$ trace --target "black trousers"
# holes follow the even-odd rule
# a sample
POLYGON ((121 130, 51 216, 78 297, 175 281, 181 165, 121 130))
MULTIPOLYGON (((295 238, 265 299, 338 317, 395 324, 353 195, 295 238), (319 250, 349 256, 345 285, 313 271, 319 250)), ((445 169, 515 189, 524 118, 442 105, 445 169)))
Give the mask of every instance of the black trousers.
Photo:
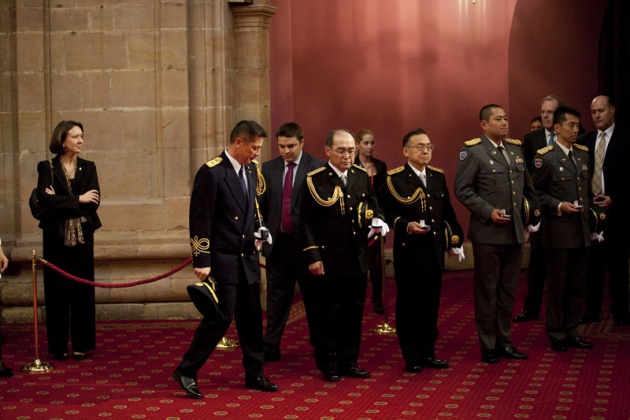
MULTIPOLYGON (((205 363, 226 332, 234 318, 243 356, 242 361, 247 378, 253 378, 261 374, 263 370, 264 358, 262 343, 262 312, 260 300, 260 283, 249 285, 244 280, 237 284, 217 283, 217 293, 219 300, 220 314, 217 319, 209 319, 204 317, 199 324, 189 349, 184 355, 178 369, 182 375, 197 379, 197 373, 205 363)), ((245 279, 244 273, 241 273, 240 278, 245 279)))
MULTIPOLYGON (((52 354, 59 354, 68 353, 68 343, 71 342, 73 351, 82 352, 94 350, 96 346, 96 339, 95 292, 94 287, 70 280, 53 270, 45 267, 44 272, 44 288, 46 321, 48 345, 48 352, 52 354)), ((94 234, 84 223, 83 230, 85 244, 78 245, 71 247, 65 246, 63 237, 44 231, 43 240, 44 259, 71 274, 80 278, 94 281, 94 234)))
POLYGON ((546 271, 546 256, 545 251, 542 245, 542 225, 537 232, 531 233, 530 238, 530 257, 527 278, 528 289, 523 308, 533 315, 538 316, 540 315, 545 283, 546 271))

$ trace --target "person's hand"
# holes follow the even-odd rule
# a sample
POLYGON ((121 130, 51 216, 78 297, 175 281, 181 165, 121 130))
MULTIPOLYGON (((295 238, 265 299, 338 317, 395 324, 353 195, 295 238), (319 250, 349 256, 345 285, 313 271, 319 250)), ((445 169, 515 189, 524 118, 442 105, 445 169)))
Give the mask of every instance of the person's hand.
POLYGON ((98 204, 100 200, 99 192, 97 190, 93 189, 79 196, 79 202, 82 203, 91 203, 98 204))
POLYGON ((52 185, 50 187, 46 187, 45 192, 49 195, 55 195, 55 191, 52 185))
POLYGON ((202 281, 206 280, 210 274, 211 271, 211 267, 196 267, 194 268, 195 276, 202 281))
POLYGON ((0 273, 4 272, 8 265, 8 259, 4 253, 1 244, 0 247, 0 273))
POLYGON ((600 243, 604 241, 604 233, 603 231, 601 232, 602 233, 592 232, 591 236, 591 240, 594 241, 596 241, 600 243))
POLYGON ((612 200, 609 196, 601 195, 602 194, 595 196, 593 199, 594 204, 596 204, 601 207, 605 210, 608 210, 613 204, 612 200))
POLYGON ((384 237, 389 232, 389 228, 386 222, 378 218, 374 218, 372 221, 370 230, 367 237, 368 239, 370 238, 376 234, 380 234, 384 237))
POLYGON ((323 275, 325 274, 324 269, 323 262, 321 261, 317 261, 312 263, 308 265, 309 272, 313 275, 318 276, 323 275))
POLYGON ((571 214, 578 213, 582 211, 582 207, 579 207, 569 202, 562 202, 560 206, 560 210, 562 213, 566 213, 571 214))
POLYGON ((460 262, 465 259, 465 255, 464 253, 463 246, 462 246, 455 248, 451 248, 448 250, 449 256, 456 256, 458 257, 458 261, 460 262))
POLYGON ((430 231, 430 227, 425 226, 427 225, 422 225, 418 222, 413 221, 408 223, 407 228, 407 232, 410 234, 425 234, 429 232, 430 231))
POLYGON ((262 247, 262 243, 266 242, 271 245, 273 240, 272 237, 271 233, 269 231, 266 227, 261 227, 254 233, 255 243, 255 247, 257 251, 260 251, 262 247))
POLYGON ((511 222, 511 218, 502 210, 498 209, 494 209, 491 214, 490 217, 493 222, 497 224, 502 225, 507 224, 511 222))

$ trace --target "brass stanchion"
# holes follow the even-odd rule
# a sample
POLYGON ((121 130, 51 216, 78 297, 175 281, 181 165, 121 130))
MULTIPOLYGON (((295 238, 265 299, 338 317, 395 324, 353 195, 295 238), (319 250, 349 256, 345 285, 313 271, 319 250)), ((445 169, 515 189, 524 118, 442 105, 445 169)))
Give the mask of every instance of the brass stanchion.
POLYGON ((224 335, 219 343, 218 343, 216 347, 217 349, 226 350, 232 350, 237 347, 238 347, 239 343, 239 342, 235 340, 229 339, 224 335))
POLYGON ((34 324, 35 352, 35 360, 31 363, 24 365, 23 371, 31 373, 35 373, 48 372, 53 370, 53 365, 49 363, 40 362, 39 355, 38 324, 37 301, 37 286, 36 263, 36 255, 35 250, 33 247, 32 256, 32 267, 33 289, 33 302, 34 324))
POLYGON ((396 328, 390 325, 388 321, 388 303, 387 284, 385 272, 385 265, 386 261, 385 258, 384 247, 385 237, 381 236, 380 241, 381 265, 382 279, 383 283, 383 287, 382 294, 383 292, 384 314, 384 322, 376 326, 373 330, 376 333, 380 335, 396 335, 396 328))

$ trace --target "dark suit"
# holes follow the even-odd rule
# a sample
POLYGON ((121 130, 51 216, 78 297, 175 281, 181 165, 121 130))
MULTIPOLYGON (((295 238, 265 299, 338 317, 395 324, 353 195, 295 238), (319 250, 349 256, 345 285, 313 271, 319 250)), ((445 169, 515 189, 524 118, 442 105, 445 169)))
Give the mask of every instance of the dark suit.
MULTIPOLYGON (((100 191, 96 167, 93 162, 78 158, 75 178, 71 181, 72 194, 69 189, 59 156, 52 159, 53 171, 52 180, 49 161, 38 162, 38 197, 48 211, 38 225, 43 231, 43 257, 49 262, 78 277, 94 281, 94 231, 101 227, 101 222, 96 212, 100 204, 90 203, 79 203, 79 196, 93 189, 100 191), (67 218, 82 218, 82 230, 85 243, 67 247, 64 242, 65 227, 67 218), (44 190, 52 184, 55 195, 48 195, 44 190)), ((95 322, 95 292, 94 287, 73 281, 51 269, 44 267, 44 285, 48 347, 48 352, 55 355, 61 355, 68 352, 68 341, 71 340, 73 351, 82 352, 93 350, 96 345, 95 322)))
POLYGON ((208 162, 199 169, 194 180, 189 214, 191 246, 194 267, 211 267, 211 273, 216 281, 220 312, 218 319, 202 318, 189 349, 185 354, 177 370, 184 376, 196 379, 197 374, 225 333, 234 317, 242 349, 246 378, 253 378, 261 374, 264 361, 262 345, 262 316, 260 298, 260 271, 258 253, 255 248, 254 233, 257 227, 255 212, 257 169, 254 163, 245 166, 248 186, 248 199, 244 194, 237 174, 225 151, 220 156, 208 162))
POLYGON ((397 288, 396 307, 396 324, 402 355, 407 363, 418 364, 421 359, 435 358, 435 350, 434 346, 439 334, 437 326, 444 255, 449 246, 458 247, 463 244, 463 232, 450 201, 446 180, 442 170, 428 166, 426 168, 427 187, 408 164, 389 172, 385 186, 379 192, 379 201, 383 207, 388 223, 395 232, 394 245, 394 265, 397 288), (408 223, 423 220, 430 226, 431 231, 425 234, 409 234, 407 231, 408 223), (455 236, 457 241, 450 242, 455 236), (416 197, 415 201, 408 198, 416 197))
MULTIPOLYGON (((304 281, 307 272, 302 257, 301 246, 298 242, 295 230, 291 233, 281 232, 282 200, 286 161, 280 156, 262 164, 262 173, 266 182, 266 190, 260 198, 261 213, 273 239, 272 244, 263 243, 262 253, 266 257, 267 291, 267 325, 263 343, 265 354, 271 356, 280 356, 280 342, 289 314, 293 299, 296 281, 297 279, 303 297, 308 322, 311 316, 310 297, 304 281)), ((299 218, 299 199, 302 185, 308 172, 323 166, 325 162, 302 151, 298 166, 294 170, 294 176, 291 200, 291 217, 294 229, 297 229, 299 218)))
POLYGON ((505 140, 503 144, 510 157, 510 164, 485 135, 481 139, 470 140, 460 152, 455 183, 455 194, 461 203, 471 212, 468 236, 472 242, 475 265, 474 272, 475 302, 475 318, 482 351, 491 351, 497 348, 511 345, 510 333, 511 319, 518 275, 522 260, 523 243, 525 242, 524 227, 521 213, 523 193, 534 194, 533 184, 525 165, 519 141, 505 140), (503 225, 495 224, 490 217, 493 209, 504 209, 511 217, 511 222, 503 225))
POLYGON ((564 150, 557 144, 540 150, 535 158, 532 176, 542 209, 543 246, 547 255, 547 290, 546 325, 547 335, 552 343, 578 337, 577 328, 583 303, 588 259, 588 251, 591 241, 588 216, 590 211, 589 201, 590 181, 589 173, 590 169, 588 153, 577 146, 572 147, 575 165, 568 157, 564 150), (576 202, 584 206, 583 211, 574 214, 564 213, 558 214, 558 207, 561 202, 576 202))
MULTIPOLYGON (((630 133, 616 125, 609 140, 603 165, 604 185, 605 189, 604 195, 610 196, 614 205, 606 211, 606 226, 604 234, 605 239, 602 243, 594 242, 590 250, 590 259, 593 263, 589 265, 587 278, 585 311, 592 314, 597 319, 600 314, 602 304, 606 269, 609 273, 609 292, 612 302, 611 311, 617 318, 621 316, 627 317, 628 313, 629 279, 629 257, 628 238, 630 234, 630 219, 627 212, 630 207, 630 182, 626 171, 626 167, 630 153, 630 133)), ((598 131, 593 131, 580 138, 578 142, 588 147, 592 170, 594 167, 595 159, 594 155, 598 131)))
POLYGON ((312 318, 318 333, 314 344, 317 367, 324 372, 356 366, 360 347, 362 316, 367 284, 366 272, 370 267, 368 244, 369 222, 357 216, 358 210, 366 207, 376 215, 377 200, 368 176, 364 170, 354 166, 347 170, 347 188, 329 164, 309 173, 301 194, 301 216, 299 232, 306 264, 322 261, 325 272, 323 276, 315 276, 309 273, 309 290, 313 293, 315 305, 312 318))
MULTIPOLYGON (((528 289, 524 304, 524 310, 534 317, 538 317, 540 313, 544 289, 544 281, 546 273, 546 268, 545 253, 542 244, 542 223, 537 232, 530 233, 530 255, 528 271, 528 289)), ((538 150, 547 146, 550 132, 545 129, 531 131, 524 136, 523 151, 524 157, 528 170, 531 171, 533 167, 533 160, 538 150)))
MULTIPOLYGON (((382 238, 377 241, 373 242, 369 249, 370 249, 370 258, 372 261, 372 267, 369 271, 369 276, 372 287, 372 302, 376 304, 382 304, 383 277, 382 272, 383 257, 381 254, 381 247, 380 241, 382 238)), ((373 165, 376 170, 376 174, 370 177, 372 185, 375 191, 378 192, 384 183, 387 175, 387 167, 385 162, 381 160, 373 158, 373 165)), ((358 156, 355 159, 355 164, 361 167, 363 167, 358 156)), ((367 174, 371 174, 370 169, 366 169, 367 174)))

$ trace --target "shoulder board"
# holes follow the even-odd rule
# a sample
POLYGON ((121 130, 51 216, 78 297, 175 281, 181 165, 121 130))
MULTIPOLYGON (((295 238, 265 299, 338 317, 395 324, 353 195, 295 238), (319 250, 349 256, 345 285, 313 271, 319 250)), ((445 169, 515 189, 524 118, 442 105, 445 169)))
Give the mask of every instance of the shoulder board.
POLYGON ((312 176, 327 169, 327 166, 323 166, 319 168, 312 171, 307 174, 307 176, 312 176))
POLYGON ((359 169, 364 172, 367 173, 367 170, 363 167, 356 164, 353 164, 353 167, 357 169, 359 169))
POLYGON ((588 152, 588 147, 580 144, 574 143, 573 146, 579 150, 586 152, 588 152))
POLYGON ((473 146, 481 143, 482 142, 481 138, 474 138, 476 139, 469 140, 463 143, 467 146, 473 146))
POLYGON ((223 161, 222 157, 215 157, 215 158, 207 162, 206 163, 206 167, 207 165, 210 169, 211 168, 217 165, 223 161))
POLYGON ((444 172, 441 168, 434 167, 430 165, 427 165, 427 167, 433 171, 441 173, 445 173, 444 172))
POLYGON ((388 171, 387 174, 391 176, 401 172, 404 171, 405 167, 403 166, 401 166, 394 169, 388 171))
POLYGON ((514 139, 506 138, 502 141, 504 141, 509 144, 520 146, 522 145, 522 142, 520 140, 514 139))
POLYGON ((538 150, 537 149, 537 154, 542 155, 546 154, 547 153, 552 150, 553 150, 553 145, 548 145, 550 146, 547 146, 538 150))
POLYGON ((257 160, 253 159, 252 162, 253 163, 258 166, 259 164, 259 162, 257 160))

